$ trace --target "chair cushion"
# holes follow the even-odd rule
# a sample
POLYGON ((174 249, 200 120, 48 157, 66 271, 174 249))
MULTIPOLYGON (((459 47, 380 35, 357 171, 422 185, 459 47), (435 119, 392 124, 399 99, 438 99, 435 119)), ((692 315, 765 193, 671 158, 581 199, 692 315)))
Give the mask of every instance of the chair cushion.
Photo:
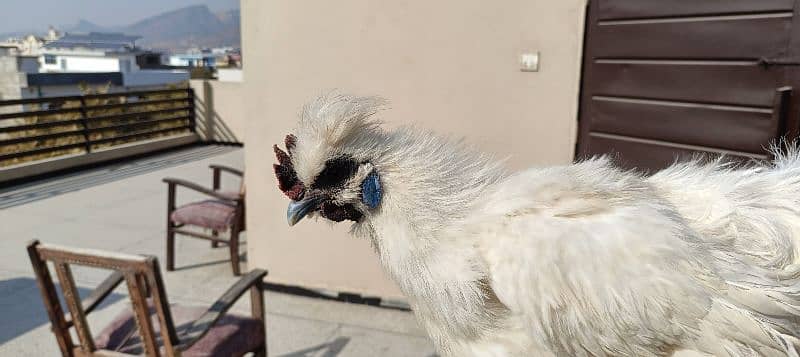
MULTIPOLYGON (((262 322, 253 318, 230 314, 225 314, 217 322, 200 340, 187 350, 183 352, 182 356, 202 357, 221 356, 241 356, 263 345, 265 341, 265 333, 262 322)), ((128 308, 115 318, 95 339, 96 348, 131 354, 144 354, 144 346, 139 336, 132 310, 128 308)), ((172 304, 170 309, 179 338, 181 337, 181 332, 188 328, 189 323, 197 319, 207 310, 203 307, 187 306, 172 304)), ((151 304, 150 311, 161 354, 166 354, 160 336, 160 326, 154 309, 151 304)))
POLYGON ((182 206, 173 211, 170 218, 173 222, 198 226, 219 231, 224 231, 233 223, 236 211, 236 204, 220 200, 206 200, 204 201, 190 203, 182 206))

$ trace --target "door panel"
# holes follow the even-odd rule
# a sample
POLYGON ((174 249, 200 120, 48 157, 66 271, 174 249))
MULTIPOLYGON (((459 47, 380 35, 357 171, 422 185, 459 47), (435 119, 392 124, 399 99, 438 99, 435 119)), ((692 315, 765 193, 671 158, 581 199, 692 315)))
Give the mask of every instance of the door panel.
POLYGON ((597 3, 600 20, 639 18, 648 18, 674 16, 688 16, 734 14, 784 11, 791 12, 794 7, 794 0, 608 0, 597 3))
POLYGON ((726 161, 743 162, 754 159, 764 159, 767 155, 762 155, 723 151, 710 151, 708 147, 676 146, 669 142, 648 141, 635 138, 623 138, 599 136, 600 134, 593 134, 590 139, 593 148, 597 151, 597 155, 610 155, 616 163, 624 167, 637 169, 646 172, 652 172, 659 168, 666 167, 678 160, 686 160, 694 158, 706 158, 711 159, 714 155, 725 154, 726 161))
POLYGON ((583 157, 601 154, 613 154, 625 166, 650 171, 665 167, 676 159, 701 154, 723 154, 740 159, 770 157, 766 148, 787 129, 798 126, 787 118, 800 118, 799 93, 779 95, 777 89, 796 83, 800 67, 764 64, 763 59, 783 61, 794 55, 789 43, 798 43, 799 30, 795 25, 795 1, 777 0, 592 0, 590 4, 587 24, 577 157, 583 157))
POLYGON ((593 96, 616 96, 667 100, 763 107, 772 107, 775 90, 783 72, 781 68, 768 69, 755 65, 744 66, 714 65, 685 65, 617 64, 595 63, 588 68, 594 71, 591 83, 585 83, 584 90, 588 90, 593 96))
POLYGON ((768 142, 776 136, 771 110, 736 107, 725 107, 696 104, 678 104, 667 102, 633 101, 620 101, 615 99, 599 97, 593 101, 589 114, 593 119, 592 132, 615 134, 691 145, 708 146, 731 150, 747 152, 759 152, 763 150, 762 143, 768 142))
POLYGON ((774 58, 784 55, 790 34, 792 14, 790 13, 771 14, 766 17, 758 15, 754 18, 744 16, 728 17, 706 17, 701 20, 687 21, 683 18, 678 18, 614 22, 600 22, 593 35, 595 50, 594 54, 597 58, 676 59, 757 59, 761 57, 774 58), (729 36, 735 33, 739 36, 729 36))

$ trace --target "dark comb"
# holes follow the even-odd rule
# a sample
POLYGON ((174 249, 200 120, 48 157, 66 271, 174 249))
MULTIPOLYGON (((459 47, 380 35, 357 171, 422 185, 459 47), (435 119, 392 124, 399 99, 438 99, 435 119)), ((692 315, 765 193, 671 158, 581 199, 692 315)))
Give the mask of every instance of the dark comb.
MULTIPOLYGON (((279 189, 291 199, 296 201, 302 199, 305 191, 305 186, 298 178, 291 161, 290 154, 288 154, 282 150, 275 144, 273 148, 279 163, 273 165, 278 182, 279 189)), ((288 151, 291 153, 295 147, 296 139, 297 138, 290 134, 286 136, 284 141, 288 151)))

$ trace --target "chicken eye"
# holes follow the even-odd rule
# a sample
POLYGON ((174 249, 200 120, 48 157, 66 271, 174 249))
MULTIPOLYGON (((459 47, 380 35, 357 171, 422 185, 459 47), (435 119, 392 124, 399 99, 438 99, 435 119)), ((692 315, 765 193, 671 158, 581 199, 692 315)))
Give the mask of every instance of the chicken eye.
POLYGON ((346 181, 357 172, 359 164, 356 161, 349 157, 344 156, 326 161, 325 167, 316 178, 311 186, 314 189, 326 189, 343 186, 346 181))

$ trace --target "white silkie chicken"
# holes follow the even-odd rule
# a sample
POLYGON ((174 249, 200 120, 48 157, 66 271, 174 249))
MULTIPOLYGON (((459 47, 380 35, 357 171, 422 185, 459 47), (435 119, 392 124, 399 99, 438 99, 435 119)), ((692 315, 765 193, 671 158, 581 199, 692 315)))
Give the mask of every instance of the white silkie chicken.
POLYGON ((667 356, 687 354, 722 356, 798 356, 800 327, 800 269, 796 264, 800 231, 800 160, 796 154, 780 157, 769 167, 734 169, 720 163, 681 163, 651 177, 617 169, 602 157, 568 166, 532 169, 508 175, 499 162, 456 141, 410 128, 386 131, 372 117, 383 103, 380 99, 331 94, 306 105, 295 134, 286 137, 287 153, 275 146, 279 162, 275 167, 280 189, 292 199, 287 212, 290 226, 311 214, 337 222, 353 221, 353 234, 370 239, 387 271, 407 296, 415 314, 443 356, 667 356))

